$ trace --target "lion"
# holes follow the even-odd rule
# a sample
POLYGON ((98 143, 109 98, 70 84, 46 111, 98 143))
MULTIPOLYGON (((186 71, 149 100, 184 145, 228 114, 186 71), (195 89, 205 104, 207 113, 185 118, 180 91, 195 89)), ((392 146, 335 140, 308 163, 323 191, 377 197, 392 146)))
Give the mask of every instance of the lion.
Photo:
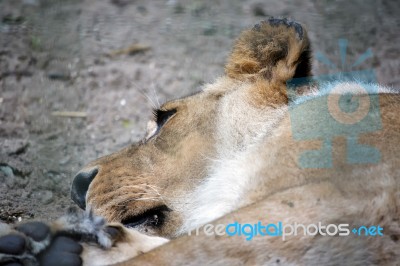
POLYGON ((399 117, 400 99, 398 92, 375 84, 336 80, 319 84, 306 82, 311 75, 311 49, 305 26, 287 19, 270 18, 241 33, 226 63, 224 76, 203 87, 201 91, 187 97, 167 102, 154 112, 154 117, 148 124, 146 135, 143 140, 122 150, 89 163, 75 177, 72 184, 71 197, 84 213, 73 210, 52 224, 34 222, 3 230, 0 240, 0 260, 60 265, 62 257, 70 265, 103 265, 117 263, 121 265, 341 265, 393 265, 400 261, 400 167, 400 121, 399 117), (336 137, 328 141, 317 138, 301 138, 301 132, 328 131, 337 132, 330 122, 333 117, 345 126, 352 125, 356 111, 348 111, 341 122, 332 106, 332 101, 346 108, 355 105, 367 119, 374 132, 350 130, 349 136, 336 137), (301 99, 294 100, 288 88, 293 80, 301 80, 297 93, 301 99), (360 89, 363 85, 375 88, 376 92, 360 89), (301 228, 297 233, 286 231, 294 226, 301 228), (318 225, 317 231, 309 230, 309 225, 318 225), (296 119, 300 119, 304 125, 297 126, 296 119), (277 225, 294 225, 283 229, 277 225), (334 92, 327 89, 330 85, 336 88, 334 92), (249 229, 240 231, 239 225, 249 229), (350 94, 350 100, 343 100, 350 94))

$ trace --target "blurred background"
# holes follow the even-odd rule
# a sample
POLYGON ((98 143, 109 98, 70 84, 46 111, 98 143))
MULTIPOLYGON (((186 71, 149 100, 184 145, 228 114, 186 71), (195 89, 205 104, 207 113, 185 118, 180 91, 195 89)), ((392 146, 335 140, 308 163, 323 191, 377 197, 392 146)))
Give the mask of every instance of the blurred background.
POLYGON ((63 214, 68 206, 74 205, 68 196, 73 175, 87 162, 117 150, 143 137, 146 124, 151 115, 152 108, 169 99, 183 96, 197 90, 204 84, 223 74, 223 67, 234 40, 241 31, 270 16, 292 18, 304 24, 308 30, 314 51, 324 55, 339 68, 328 67, 315 59, 313 72, 317 75, 352 70, 351 65, 370 47, 373 54, 356 69, 374 69, 379 83, 398 88, 400 84, 400 6, 397 0, 293 0, 205 0, 157 0, 0 0, 0 221, 9 223, 31 219, 53 219, 63 214), (342 66, 338 44, 339 39, 348 39, 346 63, 342 66))

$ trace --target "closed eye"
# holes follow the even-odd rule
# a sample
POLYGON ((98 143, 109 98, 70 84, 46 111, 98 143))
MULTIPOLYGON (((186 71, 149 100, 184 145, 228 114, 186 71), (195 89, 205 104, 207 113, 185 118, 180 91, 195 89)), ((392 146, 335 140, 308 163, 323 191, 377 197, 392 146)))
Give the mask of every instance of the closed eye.
POLYGON ((164 224, 165 220, 166 214, 167 213, 171 211, 166 205, 161 205, 148 210, 140 214, 133 216, 127 217, 120 222, 124 225, 124 226, 129 228, 133 228, 141 226, 160 227, 164 224))
POLYGON ((145 141, 147 141, 156 135, 157 135, 160 130, 167 121, 176 113, 176 109, 169 110, 165 110, 155 109, 153 112, 154 120, 149 121, 149 122, 147 126, 147 133, 145 139, 145 141))
POLYGON ((157 124, 158 130, 157 128, 157 132, 169 119, 172 116, 176 113, 176 109, 168 110, 164 110, 156 109, 158 110, 153 110, 154 118, 157 124))

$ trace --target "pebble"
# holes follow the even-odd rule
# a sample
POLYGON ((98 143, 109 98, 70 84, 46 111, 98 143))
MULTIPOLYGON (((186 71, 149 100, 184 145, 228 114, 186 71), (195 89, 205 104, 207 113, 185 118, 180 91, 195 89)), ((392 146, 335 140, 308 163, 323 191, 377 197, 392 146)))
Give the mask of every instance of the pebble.
POLYGON ((0 166, 0 170, 8 177, 10 178, 14 178, 14 174, 12 168, 8 166, 0 166))
POLYGON ((69 156, 65 156, 65 157, 59 160, 59 164, 61 165, 65 165, 69 162, 71 158, 69 156))
POLYGON ((37 197, 41 203, 45 205, 51 203, 53 200, 53 192, 48 190, 43 190, 45 191, 39 191, 41 192, 37 193, 37 197))
POLYGON ((5 175, 5 184, 6 184, 8 188, 12 188, 14 186, 15 182, 15 177, 12 168, 8 166, 0 166, 0 172, 5 175))

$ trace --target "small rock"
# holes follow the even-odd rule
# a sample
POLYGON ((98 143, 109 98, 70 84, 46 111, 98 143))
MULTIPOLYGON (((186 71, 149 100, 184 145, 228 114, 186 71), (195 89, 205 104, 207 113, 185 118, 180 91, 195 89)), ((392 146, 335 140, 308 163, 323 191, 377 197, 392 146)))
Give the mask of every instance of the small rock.
POLYGON ((0 166, 0 170, 8 177, 10 178, 14 178, 14 174, 12 168, 8 166, 0 166))
POLYGON ((4 181, 8 188, 13 188, 15 184, 15 177, 12 168, 8 166, 1 166, 0 169, 0 175, 4 175, 4 181))
POLYGON ((45 191, 39 191, 41 192, 37 193, 37 197, 41 203, 45 205, 51 203, 53 200, 53 192, 48 190, 43 190, 45 191))
POLYGON ((65 157, 59 160, 59 164, 62 165, 63 165, 67 164, 70 160, 71 159, 70 156, 65 156, 65 157))

